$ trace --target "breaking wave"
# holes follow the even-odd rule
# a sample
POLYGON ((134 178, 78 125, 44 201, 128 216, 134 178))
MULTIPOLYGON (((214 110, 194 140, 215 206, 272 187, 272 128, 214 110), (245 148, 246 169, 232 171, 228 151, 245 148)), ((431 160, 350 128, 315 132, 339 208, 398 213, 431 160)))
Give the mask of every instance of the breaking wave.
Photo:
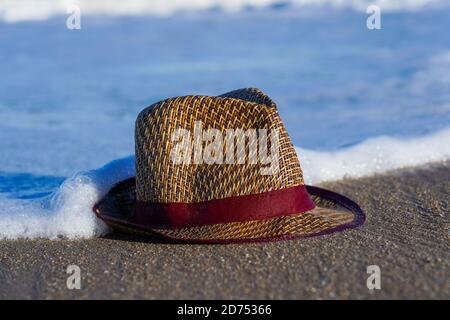
POLYGON ((427 8, 448 6, 448 2, 444 0, 400 0, 396 1, 382 0, 192 0, 188 1, 182 0, 130 0, 126 1, 106 0, 8 0, 0 2, 0 21, 12 22, 32 20, 44 20, 57 15, 66 15, 69 8, 74 5, 79 7, 83 15, 100 15, 123 16, 145 15, 168 16, 181 12, 191 12, 208 10, 239 11, 251 8, 279 8, 290 7, 306 9, 322 9, 326 8, 349 9, 360 11, 365 11, 368 6, 372 4, 378 5, 384 12, 411 11, 427 8))

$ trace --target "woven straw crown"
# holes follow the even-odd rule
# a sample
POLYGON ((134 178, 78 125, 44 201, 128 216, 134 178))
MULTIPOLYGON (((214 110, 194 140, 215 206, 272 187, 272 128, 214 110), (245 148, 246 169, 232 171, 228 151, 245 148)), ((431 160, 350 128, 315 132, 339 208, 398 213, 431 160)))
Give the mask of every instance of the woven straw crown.
POLYGON ((167 99, 152 105, 141 112, 136 121, 136 200, 157 203, 171 203, 176 202, 191 203, 244 195, 254 194, 296 186, 304 183, 299 161, 294 148, 281 120, 274 102, 258 89, 240 89, 217 97, 207 96, 187 96, 167 99), (196 121, 202 121, 204 129, 213 128, 218 129, 224 133, 228 129, 277 129, 279 133, 279 169, 274 175, 260 175, 261 163, 253 164, 246 162, 242 164, 176 164, 171 160, 170 151, 174 146, 172 135, 176 129, 182 128, 193 132, 196 121))
POLYGON ((168 239, 185 242, 216 243, 267 241, 305 237, 329 233, 361 225, 365 218, 363 211, 356 203, 346 197, 325 189, 304 185, 302 170, 294 148, 281 120, 274 102, 258 89, 240 89, 217 97, 196 95, 167 99, 152 105, 141 112, 136 121, 135 143, 136 147, 136 177, 122 181, 112 188, 105 197, 94 206, 97 216, 115 228, 128 231, 161 236, 168 239), (181 161, 174 161, 172 150, 183 150, 181 161), (199 150, 205 151, 202 156, 191 162, 199 150), (228 157, 233 150, 233 158, 245 161, 232 162, 228 157), (252 133, 243 135, 233 135, 238 130, 252 133), (220 157, 210 161, 209 151, 220 157), (256 155, 259 161, 248 161, 256 155), (268 137, 269 132, 276 132, 275 136, 268 137), (202 127, 198 135, 199 122, 202 127), (222 161, 226 153, 227 161, 222 161), (226 134, 233 132, 231 138, 226 134), (210 132, 216 132, 212 138, 210 132), (239 148, 236 142, 240 139, 239 148))

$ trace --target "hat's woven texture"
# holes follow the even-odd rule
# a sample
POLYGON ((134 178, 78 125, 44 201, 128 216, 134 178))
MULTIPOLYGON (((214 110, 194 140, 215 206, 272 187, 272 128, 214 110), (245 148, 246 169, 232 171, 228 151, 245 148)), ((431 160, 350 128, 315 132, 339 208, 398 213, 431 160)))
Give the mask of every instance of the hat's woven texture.
MULTIPOLYGON (((215 240, 220 239, 224 241, 236 239, 248 239, 246 240, 283 237, 290 237, 290 238, 311 236, 346 224, 354 220, 354 214, 344 207, 336 202, 315 196, 311 196, 317 207, 313 210, 304 213, 282 216, 264 220, 257 220, 242 222, 223 223, 190 228, 152 229, 162 235, 173 238, 196 240, 215 240)), ((124 181, 115 186, 112 191, 103 200, 98 207, 102 210, 109 212, 118 216, 122 215, 126 217, 132 217, 135 200, 135 179, 132 178, 124 181)), ((127 231, 138 232, 137 230, 126 226, 110 222, 115 228, 127 231)))
POLYGON ((235 90, 219 97, 201 96, 187 96, 168 99, 157 103, 143 110, 139 115, 136 122, 136 198, 140 201, 163 203, 179 202, 190 203, 265 192, 303 184, 302 171, 294 148, 279 116, 274 102, 257 89, 235 90), (226 129, 279 129, 279 171, 272 175, 261 175, 260 168, 266 165, 251 164, 247 161, 243 164, 175 164, 172 160, 170 154, 173 147, 172 136, 175 129, 182 128, 193 132, 195 121, 201 121, 205 130, 211 128, 220 129, 225 136, 226 129))
POLYGON ((318 208, 310 212, 293 215, 282 216, 270 219, 253 221, 228 223, 189 228, 171 229, 155 229, 155 231, 170 237, 185 239, 201 239, 205 240, 220 239, 224 240, 235 239, 253 239, 285 236, 294 237, 299 237, 317 233, 349 222, 353 219, 353 214, 343 211, 341 211, 331 214, 328 209, 318 208), (334 219, 329 219, 332 214, 334 219))

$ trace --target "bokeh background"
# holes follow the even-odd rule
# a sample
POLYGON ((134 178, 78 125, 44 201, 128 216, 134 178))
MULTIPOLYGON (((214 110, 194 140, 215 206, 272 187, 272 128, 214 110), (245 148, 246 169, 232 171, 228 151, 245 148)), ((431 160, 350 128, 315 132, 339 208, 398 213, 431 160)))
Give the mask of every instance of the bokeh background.
MULTIPOLYGON (((418 155, 424 161, 440 159, 449 155, 450 97, 450 5, 446 0, 405 0, 389 1, 341 0, 195 0, 191 1, 37 0, 2 0, 0 7, 0 212, 13 221, 14 215, 22 214, 29 204, 19 201, 40 198, 55 192, 63 181, 80 170, 94 169, 112 160, 134 153, 134 121, 139 111, 150 104, 171 96, 194 94, 216 95, 242 87, 258 87, 274 99, 295 145, 306 155, 305 165, 309 174, 332 179, 352 174, 353 168, 358 168, 354 176, 407 165, 418 155), (381 30, 367 29, 367 6, 376 4, 381 9, 381 30), (72 4, 81 9, 81 29, 68 29, 66 24, 72 4), (341 175, 328 174, 340 170, 341 175), (311 163, 319 163, 317 170, 311 163)), ((51 205, 44 214, 56 213, 51 205)), ((40 207, 48 208, 47 204, 39 202, 40 207)))
POLYGON ((8 1, 0 3, 0 148, 2 152, 0 170, 22 171, 67 175, 81 169, 93 168, 115 158, 133 153, 133 126, 136 115, 143 107, 170 96, 193 94, 215 95, 243 87, 259 87, 275 100, 295 145, 316 150, 332 150, 360 143, 368 138, 383 135, 398 137, 418 136, 443 129, 450 123, 450 12, 444 1, 380 1, 382 30, 369 30, 366 25, 368 1, 320 1, 315 6, 306 1, 212 1, 154 1, 129 1, 119 4, 115 1, 8 1), (68 30, 66 24, 69 14, 65 11, 71 4, 77 4, 81 11, 81 30, 68 30))

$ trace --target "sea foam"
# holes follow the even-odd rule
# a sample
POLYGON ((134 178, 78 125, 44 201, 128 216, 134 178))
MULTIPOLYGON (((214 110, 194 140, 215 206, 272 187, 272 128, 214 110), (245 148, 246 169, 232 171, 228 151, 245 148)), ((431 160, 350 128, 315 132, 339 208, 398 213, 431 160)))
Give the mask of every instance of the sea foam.
POLYGON ((126 1, 106 0, 36 0, 32 1, 26 0, 13 0, 11 1, 1 1, 0 6, 0 20, 10 22, 33 20, 44 20, 56 15, 67 15, 67 10, 73 5, 77 5, 83 15, 100 15, 123 16, 145 15, 168 16, 181 12, 188 12, 215 9, 226 11, 239 11, 247 8, 276 7, 290 6, 304 9, 313 8, 327 9, 338 8, 348 8, 359 11, 365 11, 369 5, 378 5, 384 12, 407 11, 417 10, 429 7, 441 7, 449 4, 444 0, 400 0, 396 1, 378 0, 192 0, 188 1, 182 0, 130 0, 126 1))
POLYGON ((418 166, 429 163, 440 162, 444 162, 450 159, 450 127, 430 135, 409 139, 397 139, 389 137, 378 137, 369 139, 357 145, 340 150, 323 152, 296 148, 305 176, 306 183, 313 184, 329 181, 339 180, 345 178, 358 178, 386 172, 392 170, 418 166))
POLYGON ((60 187, 51 196, 38 200, 28 200, 0 198, 0 238, 14 239, 19 238, 47 238, 54 239, 59 237, 72 238, 87 238, 100 236, 110 232, 109 228, 99 219, 95 215, 92 209, 95 203, 104 196, 109 189, 118 182, 133 176, 135 172, 134 161, 134 155, 126 158, 115 160, 98 169, 80 172, 64 181, 60 187))
MULTIPOLYGON (((93 212, 92 207, 100 199, 119 181, 134 176, 135 172, 135 159, 133 155, 125 158, 115 160, 108 164, 98 169, 80 172, 69 178, 51 196, 38 200, 23 200, 4 198, 0 198, 0 238, 12 239, 23 238, 88 238, 102 236, 111 231, 93 212)), ((421 165, 432 162, 442 162, 450 159, 450 127, 434 134, 417 138, 405 140, 383 137, 374 138, 352 147, 331 152, 322 152, 296 148, 298 154, 300 158, 307 183, 313 184, 345 178, 357 178, 385 172, 390 170, 421 165)))

